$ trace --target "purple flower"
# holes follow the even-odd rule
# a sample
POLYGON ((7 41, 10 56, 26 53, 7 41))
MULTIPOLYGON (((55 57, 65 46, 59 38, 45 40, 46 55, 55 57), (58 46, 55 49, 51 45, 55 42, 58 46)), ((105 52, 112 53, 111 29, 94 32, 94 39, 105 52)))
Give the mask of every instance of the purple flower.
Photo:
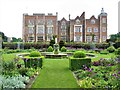
POLYGON ((120 74, 120 71, 117 73, 120 74))
POLYGON ((111 64, 108 64, 108 66, 111 66, 111 64))
POLYGON ((100 58, 100 61, 104 60, 102 59, 104 58, 100 58))
POLYGON ((117 76, 117 74, 112 74, 112 76, 117 76))
POLYGON ((87 71, 92 72, 92 70, 90 69, 87 71))
POLYGON ((118 76, 114 76, 117 78, 118 78, 118 76))

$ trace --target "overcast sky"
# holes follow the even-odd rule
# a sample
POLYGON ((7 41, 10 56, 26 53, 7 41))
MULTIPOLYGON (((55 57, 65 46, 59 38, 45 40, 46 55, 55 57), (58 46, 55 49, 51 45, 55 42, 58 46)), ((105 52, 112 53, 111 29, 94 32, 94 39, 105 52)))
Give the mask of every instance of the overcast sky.
POLYGON ((34 13, 46 13, 44 14, 51 13, 56 14, 57 11, 58 13, 58 18, 59 20, 63 18, 61 17, 65 17, 68 20, 69 13, 71 15, 71 19, 73 19, 77 17, 75 16, 80 16, 85 10, 85 15, 87 20, 88 19, 93 15, 97 18, 98 18, 98 16, 101 12, 101 8, 104 8, 104 10, 107 14, 108 12, 108 35, 112 34, 116 34, 118 31, 118 1, 120 0, 0 0, 0 31, 4 32, 6 36, 11 37, 18 37, 16 38, 22 37, 22 27, 23 13, 33 14, 34 13))

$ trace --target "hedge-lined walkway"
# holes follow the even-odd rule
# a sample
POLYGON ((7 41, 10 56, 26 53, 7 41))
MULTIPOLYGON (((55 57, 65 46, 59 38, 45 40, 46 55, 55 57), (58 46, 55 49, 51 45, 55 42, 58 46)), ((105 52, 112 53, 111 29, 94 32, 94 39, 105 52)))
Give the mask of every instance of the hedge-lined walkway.
POLYGON ((46 59, 45 61, 44 59, 44 64, 43 68, 40 73, 35 82, 33 83, 32 88, 78 88, 77 82, 76 81, 72 73, 69 69, 68 66, 69 66, 69 62, 68 59, 46 59))

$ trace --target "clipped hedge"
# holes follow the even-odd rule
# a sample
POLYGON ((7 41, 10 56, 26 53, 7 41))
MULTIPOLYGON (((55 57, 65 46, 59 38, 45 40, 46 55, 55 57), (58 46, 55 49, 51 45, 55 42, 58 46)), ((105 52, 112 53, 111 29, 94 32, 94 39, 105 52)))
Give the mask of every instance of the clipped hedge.
POLYGON ((66 52, 67 50, 65 46, 64 45, 61 49, 61 52, 66 52))
POLYGON ((91 67, 91 58, 75 58, 71 57, 70 59, 69 57, 69 66, 70 70, 75 71, 73 70, 83 69, 83 65, 86 65, 87 67, 91 67))
POLYGON ((115 54, 120 55, 120 46, 115 52, 115 54))
POLYGON ((53 47, 51 46, 49 46, 47 50, 47 52, 53 52, 53 47))
POLYGON ((107 52, 108 50, 110 54, 111 53, 115 51, 115 50, 114 46, 111 46, 107 48, 107 52))
POLYGON ((102 50, 101 49, 100 54, 109 54, 109 52, 105 49, 106 50, 102 50))
POLYGON ((23 58, 25 66, 26 69, 27 67, 30 68, 35 68, 36 69, 38 67, 42 68, 44 56, 40 56, 42 57, 27 57, 23 58))
POLYGON ((86 57, 86 54, 82 51, 78 51, 74 52, 74 53, 73 57, 76 58, 82 58, 86 57))
POLYGON ((41 53, 37 51, 32 51, 29 56, 32 57, 40 57, 41 55, 41 53))

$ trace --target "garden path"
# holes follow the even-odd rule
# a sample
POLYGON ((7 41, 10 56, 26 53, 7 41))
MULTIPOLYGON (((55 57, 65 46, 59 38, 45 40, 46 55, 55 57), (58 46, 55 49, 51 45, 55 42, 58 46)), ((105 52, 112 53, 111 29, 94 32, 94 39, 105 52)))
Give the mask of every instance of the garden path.
POLYGON ((77 82, 76 81, 72 73, 69 69, 69 60, 67 59, 45 59, 43 63, 44 67, 43 65, 43 68, 40 73, 35 82, 33 83, 32 88, 78 88, 77 82))

